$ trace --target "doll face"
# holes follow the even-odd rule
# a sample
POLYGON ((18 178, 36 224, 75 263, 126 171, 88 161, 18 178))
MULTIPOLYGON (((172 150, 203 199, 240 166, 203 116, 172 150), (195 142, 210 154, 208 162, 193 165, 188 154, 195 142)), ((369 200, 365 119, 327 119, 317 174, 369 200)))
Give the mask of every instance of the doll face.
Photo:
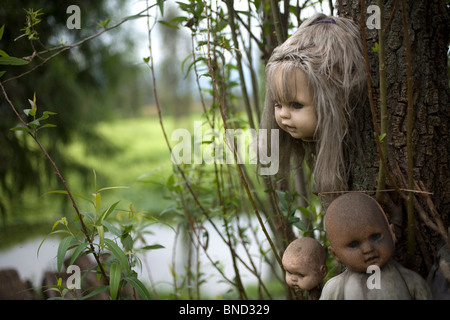
POLYGON ((321 265, 310 257, 302 256, 297 256, 293 254, 285 254, 283 257, 283 266, 286 272, 286 275, 285 279, 288 286, 295 289, 304 290, 311 290, 319 285, 323 279, 326 275, 327 269, 325 265, 321 265))
MULTIPOLYGON (((313 105, 313 100, 308 88, 308 84, 306 76, 301 70, 297 69, 295 71, 291 72, 287 80, 288 80, 289 92, 293 93, 288 101, 276 101, 274 105, 275 119, 280 128, 290 134, 293 138, 308 141, 313 141, 317 125, 317 117, 315 109, 313 105)), ((280 89, 284 87, 281 72, 275 72, 274 81, 279 82, 274 86, 280 89)))
POLYGON ((332 237, 330 240, 331 245, 329 248, 330 253, 340 262, 347 266, 351 270, 359 272, 366 272, 369 265, 376 265, 382 268, 394 254, 394 240, 392 231, 382 215, 375 216, 369 213, 354 217, 352 222, 343 220, 334 222, 331 229, 332 237))

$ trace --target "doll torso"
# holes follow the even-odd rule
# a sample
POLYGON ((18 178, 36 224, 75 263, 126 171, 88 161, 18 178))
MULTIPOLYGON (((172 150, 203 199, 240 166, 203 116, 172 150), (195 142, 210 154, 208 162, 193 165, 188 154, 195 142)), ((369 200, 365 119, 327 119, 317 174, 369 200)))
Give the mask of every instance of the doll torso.
POLYGON ((380 289, 369 289, 367 282, 371 274, 356 272, 349 270, 344 271, 343 273, 331 279, 325 284, 320 299, 326 300, 408 300, 431 299, 431 295, 428 287, 425 281, 416 273, 403 267, 393 260, 390 260, 380 271, 380 289))

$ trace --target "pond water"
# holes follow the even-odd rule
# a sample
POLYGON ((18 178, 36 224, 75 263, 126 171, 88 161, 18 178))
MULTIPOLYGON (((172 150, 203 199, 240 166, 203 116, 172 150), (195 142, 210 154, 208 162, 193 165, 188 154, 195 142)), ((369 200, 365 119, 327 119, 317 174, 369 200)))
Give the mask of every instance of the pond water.
MULTIPOLYGON (((44 271, 56 271, 56 256, 59 243, 58 239, 47 239, 41 247, 37 256, 37 250, 44 237, 40 236, 20 243, 11 248, 0 251, 0 270, 9 269, 17 269, 22 280, 29 280, 35 288, 41 285, 44 271)), ((175 236, 175 232, 168 227, 161 225, 155 225, 151 227, 153 234, 145 236, 147 245, 159 244, 165 248, 148 251, 145 256, 140 258, 143 262, 142 270, 138 269, 139 279, 148 285, 153 283, 157 291, 163 289, 171 292, 173 288, 173 278, 170 268, 172 266, 175 236)), ((213 298, 223 294, 231 287, 213 266, 202 249, 200 249, 201 272, 204 273, 203 278, 206 282, 202 285, 200 290, 202 295, 209 296, 213 298)), ((223 241, 212 227, 206 229, 209 236, 208 255, 213 262, 219 261, 226 276, 230 279, 234 279, 234 274, 230 251, 223 241)), ((261 265, 261 255, 257 244, 267 243, 261 231, 256 234, 257 240, 250 238, 249 250, 259 270, 261 265)), ((177 273, 182 273, 184 269, 183 264, 185 260, 183 256, 186 250, 181 244, 178 238, 175 257, 177 273)), ((244 284, 257 283, 256 277, 240 264, 239 268, 244 284)), ((238 246, 237 253, 247 262, 248 260, 242 246, 238 246)), ((268 270, 264 266, 262 270, 263 277, 268 270)))

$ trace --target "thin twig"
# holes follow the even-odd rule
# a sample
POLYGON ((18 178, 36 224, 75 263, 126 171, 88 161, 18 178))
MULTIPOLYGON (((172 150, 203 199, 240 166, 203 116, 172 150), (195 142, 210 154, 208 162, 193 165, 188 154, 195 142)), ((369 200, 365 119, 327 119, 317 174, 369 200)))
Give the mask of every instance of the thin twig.
POLYGON ((391 21, 392 22, 397 6, 398 0, 395 0, 395 2, 389 18, 385 26, 383 31, 385 35, 390 25, 391 21))
POLYGON ((274 0, 270 0, 270 5, 272 12, 276 34, 278 45, 281 45, 285 40, 283 27, 281 21, 281 16, 278 5, 278 1, 274 0))
POLYGON ((379 132, 378 121, 374 102, 370 72, 369 57, 367 43, 366 29, 364 13, 365 9, 365 0, 360 0, 360 14, 361 16, 359 21, 361 32, 366 70, 366 78, 368 94, 368 98, 371 111, 375 142, 380 159, 380 161, 386 170, 385 169, 386 176, 393 187, 400 193, 400 189, 398 188, 397 184, 387 169, 387 163, 382 151, 381 146, 379 139, 380 135, 379 132))
MULTIPOLYGON (((413 168, 414 164, 413 155, 412 139, 413 119, 413 89, 412 80, 413 82, 411 67, 411 50, 409 38, 406 9, 406 1, 402 0, 402 20, 404 36, 404 40, 406 55, 406 59, 405 63, 407 80, 407 99, 408 103, 407 110, 407 136, 406 140, 407 146, 407 160, 408 168, 407 172, 408 176, 408 189, 413 189, 414 185, 413 176, 413 168)), ((407 205, 408 227, 408 255, 411 260, 415 250, 415 239, 414 235, 415 231, 414 202, 413 195, 410 191, 408 198, 407 205)))
POLYGON ((320 195, 334 194, 351 193, 375 193, 379 191, 380 192, 396 192, 400 191, 407 192, 422 194, 429 195, 433 195, 433 193, 425 191, 413 189, 403 188, 395 188, 397 189, 391 188, 393 189, 373 190, 355 190, 341 191, 337 191, 321 192, 317 194, 320 195))
MULTIPOLYGON (((423 196, 424 197, 429 208, 436 225, 438 230, 437 230, 441 235, 446 243, 449 249, 450 249, 450 242, 449 235, 439 214, 430 196, 430 193, 422 192, 423 196)), ((420 190, 426 189, 422 181, 419 182, 420 186, 415 182, 416 187, 420 190)))
MULTIPOLYGON (((108 282, 108 277, 105 272, 98 256, 96 252, 91 238, 83 220, 82 214, 80 212, 72 194, 65 180, 59 170, 56 164, 46 150, 42 145, 34 133, 28 132, 28 133, 34 140, 54 169, 56 174, 63 185, 70 199, 78 217, 83 231, 84 235, 88 241, 93 255, 99 267, 102 274, 108 282)), ((24 126, 25 127, 29 127, 19 114, 11 101, 8 96, 2 83, 0 81, 0 86, 2 90, 4 96, 7 102, 11 107, 13 111, 24 126)))
MULTIPOLYGON (((380 137, 384 137, 382 141, 380 141, 380 147, 382 156, 385 160, 387 156, 387 139, 388 141, 387 132, 387 105, 386 96, 387 90, 386 86, 385 53, 385 40, 383 8, 383 0, 378 0, 378 5, 380 9, 380 27, 378 30, 378 40, 379 46, 378 50, 379 64, 379 70, 380 110, 380 137)), ((380 162, 378 178, 377 190, 385 189, 386 185, 386 169, 384 162, 380 162)), ((377 191, 376 198, 378 202, 383 203, 384 201, 384 192, 377 191)))
MULTIPOLYGON (((18 75, 7 79, 2 82, 6 83, 10 81, 15 80, 24 76, 32 72, 42 66, 49 61, 60 54, 68 50, 72 49, 81 45, 88 41, 89 41, 98 37, 104 33, 109 31, 118 27, 129 20, 130 20, 130 17, 123 19, 117 23, 109 27, 104 28, 104 29, 97 33, 87 37, 77 42, 70 45, 63 45, 47 49, 39 52, 33 51, 32 55, 21 58, 23 59, 32 62, 36 56, 44 60, 35 66, 29 70, 18 75), (54 52, 54 51, 58 51, 57 52, 48 57, 44 59, 41 56, 47 53, 54 52)), ((140 15, 148 9, 147 8, 134 15, 136 16, 140 15)), ((32 46, 33 50, 35 48, 32 46)))
POLYGON ((228 10, 229 18, 229 23, 231 30, 234 47, 235 56, 239 75, 241 87, 242 96, 247 114, 248 119, 250 127, 254 129, 255 127, 250 104, 250 100, 248 96, 247 88, 244 76, 244 73, 242 65, 242 57, 241 53, 239 49, 239 42, 237 39, 237 34, 236 27, 234 19, 235 15, 235 11, 233 5, 233 0, 227 0, 226 2, 228 10))

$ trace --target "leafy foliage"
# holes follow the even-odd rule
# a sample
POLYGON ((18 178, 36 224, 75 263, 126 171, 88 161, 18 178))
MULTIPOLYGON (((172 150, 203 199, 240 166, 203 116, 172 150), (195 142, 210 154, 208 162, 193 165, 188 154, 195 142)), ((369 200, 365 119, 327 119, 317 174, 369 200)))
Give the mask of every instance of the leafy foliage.
MULTIPOLYGON (((323 240, 322 214, 317 198, 312 195, 310 180, 306 185, 307 194, 301 195, 294 191, 292 182, 280 189, 277 177, 260 178, 251 173, 258 168, 248 164, 238 164, 236 152, 232 163, 173 164, 173 170, 163 185, 173 203, 161 213, 161 217, 169 216, 177 241, 184 243, 187 254, 183 274, 172 264, 173 288, 170 298, 202 298, 201 288, 207 282, 200 257, 204 254, 209 263, 230 287, 229 295, 243 299, 276 297, 267 284, 271 281, 285 285, 280 254, 291 240, 297 236, 309 235, 323 240), (225 245, 230 257, 231 273, 224 268, 223 262, 210 255, 211 232, 215 233, 225 245), (244 270, 252 275, 257 284, 256 293, 250 292, 243 279, 244 270), (263 266, 270 269, 269 277, 263 277, 263 266)), ((57 266, 60 271, 68 253, 72 264, 81 255, 93 255, 97 264, 95 273, 107 283, 86 295, 108 291, 111 299, 128 298, 123 295, 126 284, 130 285, 141 298, 147 299, 153 296, 137 276, 136 268, 141 266, 140 255, 150 250, 163 249, 162 245, 143 243, 143 236, 158 219, 143 212, 136 211, 131 204, 127 209, 121 208, 123 202, 115 201, 104 204, 103 193, 113 188, 96 188, 90 196, 72 192, 37 136, 38 129, 54 126, 43 122, 56 113, 67 122, 59 121, 54 129, 55 141, 69 140, 70 133, 82 131, 78 126, 81 114, 93 108, 86 96, 91 95, 101 100, 118 87, 124 76, 119 55, 108 55, 110 64, 118 63, 113 69, 109 63, 95 64, 96 57, 109 51, 107 47, 85 46, 76 49, 63 45, 64 49, 76 52, 68 56, 56 55, 50 64, 44 57, 45 66, 52 66, 40 74, 30 73, 36 79, 57 83, 64 74, 64 81, 58 85, 58 95, 52 96, 55 90, 47 85, 37 86, 32 82, 28 84, 41 98, 45 105, 64 106, 63 99, 71 96, 75 114, 55 108, 53 112, 45 111, 38 117, 36 94, 29 102, 31 107, 23 112, 30 119, 21 126, 14 126, 11 131, 23 131, 32 136, 55 169, 65 189, 52 192, 67 195, 76 211, 74 219, 61 218, 56 221, 49 236, 63 236, 57 251, 57 266), (80 210, 75 198, 90 204, 90 211, 80 210), (108 88, 99 97, 94 93, 99 88, 108 88), (79 60, 76 53, 83 54, 83 59, 79 60), (112 72, 112 78, 102 75, 112 72), (120 73, 114 78, 114 70, 120 73)), ((203 125, 210 129, 223 132, 227 129, 256 129, 261 117, 260 71, 277 42, 270 27, 276 16, 266 1, 248 1, 248 11, 235 9, 231 0, 215 4, 198 0, 177 3, 179 13, 166 20, 157 18, 167 13, 164 1, 159 1, 131 18, 148 18, 150 55, 143 60, 152 73, 154 97, 168 149, 173 148, 166 135, 158 93, 159 89, 152 50, 152 31, 156 23, 171 29, 187 28, 191 35, 191 51, 181 64, 186 73, 193 73, 200 97, 203 125), (261 61, 255 59, 253 45, 257 48, 261 61), (255 36, 254 23, 263 36, 255 36), (250 74, 250 81, 244 71, 250 74)), ((53 50, 45 46, 40 54, 34 46, 51 40, 49 29, 40 31, 42 11, 30 9, 20 39, 27 37, 30 41, 34 55, 46 55, 53 50)), ((284 17, 286 33, 295 26, 290 19, 295 16, 300 24, 300 6, 289 8, 284 17)), ((192 141, 206 148, 216 143, 228 144, 216 137, 207 141, 192 141)), ((60 281, 52 289, 59 292, 63 299, 70 290, 60 281)), ((110 112, 105 108, 100 108, 97 114, 88 113, 89 123, 110 112)), ((112 21, 102 16, 97 24, 104 31, 109 30, 112 21)), ((12 68, 5 70, 23 79, 24 73, 12 68)), ((293 298, 297 293, 289 291, 286 297, 293 298)), ((18 89, 16 96, 26 96, 18 89)), ((61 10, 61 6, 54 6, 55 12, 61 10)), ((26 55, 15 49, 17 56, 26 55)), ((7 54, 2 51, 2 58, 8 58, 7 54)), ((13 67, 20 67, 18 59, 13 67)), ((14 76, 3 82, 14 80, 14 76)))

